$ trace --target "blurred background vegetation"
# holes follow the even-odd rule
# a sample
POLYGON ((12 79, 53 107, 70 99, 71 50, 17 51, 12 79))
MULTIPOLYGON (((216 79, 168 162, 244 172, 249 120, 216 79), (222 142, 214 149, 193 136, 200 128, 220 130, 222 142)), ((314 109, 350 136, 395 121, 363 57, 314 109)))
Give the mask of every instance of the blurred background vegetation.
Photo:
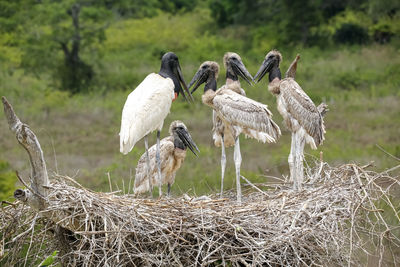
MULTIPOLYGON (((127 96, 148 74, 159 70, 161 54, 173 50, 179 57, 186 81, 190 80, 201 63, 206 60, 215 60, 221 64, 220 86, 224 83, 223 54, 229 50, 239 53, 250 72, 254 75, 267 52, 275 48, 283 53, 282 68, 284 72, 298 52, 301 56, 296 79, 317 105, 323 100, 329 104, 330 110, 326 117, 327 134, 325 144, 316 151, 306 150, 309 165, 323 151, 325 160, 334 165, 351 162, 365 164, 374 161, 377 170, 382 170, 399 163, 379 149, 378 145, 396 157, 400 157, 400 2, 396 0, 303 0, 299 1, 251 0, 212 0, 204 1, 182 0, 18 0, 12 1, 0 0, 0 95, 6 96, 13 105, 20 118, 34 129, 42 145, 49 171, 71 176, 92 189, 109 191, 107 173, 111 176, 113 188, 131 192, 137 160, 145 149, 141 141, 127 157, 119 153, 119 132, 121 111, 127 96)), ((196 102, 190 105, 182 100, 175 101, 164 125, 162 136, 166 136, 169 123, 178 118, 186 123, 201 151, 198 159, 189 153, 183 166, 177 173, 176 183, 172 188, 174 195, 211 193, 218 191, 220 180, 220 149, 213 146, 211 110, 202 104, 199 91, 195 94, 196 102)), ((242 83, 249 97, 268 105, 275 115, 274 119, 282 127, 283 135, 277 144, 262 144, 242 138, 242 174, 254 182, 266 182, 271 176, 280 177, 288 175, 287 158, 290 148, 290 133, 285 130, 276 108, 276 100, 267 90, 266 80, 252 87, 242 83)), ((17 183, 13 170, 19 170, 26 179, 30 170, 28 158, 9 130, 4 115, 0 111, 0 201, 10 197, 17 183)), ((229 148, 225 189, 234 186, 233 151, 229 148)))

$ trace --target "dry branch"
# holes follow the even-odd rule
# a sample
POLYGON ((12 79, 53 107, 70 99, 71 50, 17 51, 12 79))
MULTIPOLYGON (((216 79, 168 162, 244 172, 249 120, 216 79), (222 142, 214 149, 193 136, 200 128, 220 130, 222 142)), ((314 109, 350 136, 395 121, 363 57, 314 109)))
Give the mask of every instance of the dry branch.
POLYGON ((11 131, 15 134, 18 141, 24 148, 27 151, 31 165, 30 189, 25 190, 19 189, 15 192, 14 196, 17 198, 23 199, 29 203, 33 207, 40 210, 45 209, 45 198, 47 195, 47 191, 44 186, 48 185, 48 177, 46 165, 40 144, 35 134, 30 130, 29 126, 21 122, 15 113, 12 107, 3 95, 2 100, 5 114, 11 131))

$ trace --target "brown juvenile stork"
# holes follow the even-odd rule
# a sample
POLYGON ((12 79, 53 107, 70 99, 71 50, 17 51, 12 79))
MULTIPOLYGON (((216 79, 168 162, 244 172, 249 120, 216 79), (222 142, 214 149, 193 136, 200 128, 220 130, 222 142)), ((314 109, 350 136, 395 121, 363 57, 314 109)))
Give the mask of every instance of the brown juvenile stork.
MULTIPOLYGON (((253 138, 264 143, 267 142, 276 142, 276 140, 279 136, 272 137, 270 134, 258 131, 245 127, 235 127, 223 120, 218 116, 216 111, 213 109, 213 136, 215 147, 221 147, 221 198, 223 194, 224 177, 226 166, 226 158, 225 147, 230 147, 235 145, 235 141, 242 131, 246 137, 253 138)), ((226 83, 222 88, 233 91, 241 95, 246 96, 245 90, 241 86, 239 79, 239 76, 243 78, 250 86, 253 79, 243 63, 241 58, 237 53, 231 52, 226 52, 223 58, 223 62, 226 70, 226 83)))
MULTIPOLYGON (((281 133, 277 124, 271 119, 272 114, 265 105, 248 98, 234 90, 230 89, 228 85, 223 86, 217 90, 217 85, 216 81, 219 73, 219 67, 218 63, 211 61, 205 61, 200 67, 189 84, 189 88, 193 85, 192 93, 203 83, 205 83, 204 92, 202 96, 202 102, 208 106, 212 107, 224 128, 221 135, 221 147, 227 146, 223 142, 224 139, 235 143, 234 152, 234 159, 236 171, 237 201, 241 203, 240 167, 242 158, 240 153, 239 136, 243 129, 251 130, 257 132, 261 132, 267 135, 269 140, 274 141, 279 137, 281 133), (229 139, 227 139, 227 133, 229 133, 229 139)), ((223 150, 224 157, 224 148, 223 150)))
POLYGON ((160 151, 161 173, 161 182, 158 180, 156 160, 156 152, 157 148, 155 144, 149 149, 150 167, 151 165, 149 172, 147 172, 146 160, 146 154, 142 155, 137 165, 136 170, 134 190, 135 195, 151 190, 153 185, 157 185, 168 184, 168 197, 170 193, 171 186, 174 182, 176 173, 181 166, 186 156, 186 151, 188 147, 197 157, 196 149, 199 153, 200 152, 183 122, 177 120, 172 122, 169 129, 170 136, 163 138, 160 142, 160 151))
POLYGON ((295 189, 300 189, 303 181, 303 174, 304 146, 307 142, 313 150, 323 143, 325 131, 323 116, 327 110, 327 106, 323 103, 317 108, 313 102, 294 79, 295 78, 297 63, 299 56, 297 56, 289 68, 284 79, 281 79, 280 64, 282 57, 278 51, 272 50, 267 54, 254 79, 258 83, 268 71, 269 73, 269 81, 268 90, 273 94, 277 96, 277 106, 278 110, 282 116, 287 127, 292 133, 291 149, 288 159, 290 171, 290 179, 293 180, 295 189))

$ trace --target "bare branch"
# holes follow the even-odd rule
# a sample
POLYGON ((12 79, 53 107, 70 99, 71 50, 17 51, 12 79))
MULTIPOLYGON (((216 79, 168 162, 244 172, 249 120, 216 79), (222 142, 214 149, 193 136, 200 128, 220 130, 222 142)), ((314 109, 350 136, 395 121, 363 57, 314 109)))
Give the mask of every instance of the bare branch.
MULTIPOLYGON (((42 186, 46 186, 49 184, 47 171, 42 149, 36 135, 30 130, 29 126, 21 122, 15 113, 12 107, 5 97, 3 95, 2 99, 5 115, 6 115, 10 130, 15 134, 18 141, 25 149, 29 156, 31 167, 30 188, 32 189, 32 193, 27 200, 29 202, 36 208, 40 210, 45 208, 45 203, 44 199, 47 195, 47 189, 42 186)), ((18 191, 17 196, 22 195, 18 191)), ((29 195, 26 193, 25 197, 29 195)))
POLYGON ((387 151, 380 146, 381 145, 375 144, 375 146, 387 155, 398 161, 400 161, 400 158, 397 157, 387 151))

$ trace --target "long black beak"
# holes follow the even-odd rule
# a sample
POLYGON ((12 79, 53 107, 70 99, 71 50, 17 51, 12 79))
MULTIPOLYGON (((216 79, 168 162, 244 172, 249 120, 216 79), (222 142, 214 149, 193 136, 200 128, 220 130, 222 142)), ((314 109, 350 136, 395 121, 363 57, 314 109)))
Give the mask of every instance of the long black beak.
POLYGON ((245 81, 251 85, 251 81, 253 81, 253 78, 246 68, 242 61, 238 60, 239 61, 232 61, 231 64, 233 70, 236 74, 237 75, 241 76, 245 81))
POLYGON ((194 101, 193 97, 189 91, 185 81, 183 77, 183 76, 179 63, 178 64, 176 70, 177 70, 177 74, 178 78, 184 89, 183 91, 182 87, 180 91, 184 97, 186 101, 190 102, 186 96, 185 91, 189 95, 191 100, 194 101))
POLYGON ((206 82, 208 77, 207 72, 205 69, 200 68, 196 73, 192 79, 189 85, 189 89, 190 88, 195 84, 195 85, 191 91, 192 95, 196 89, 202 84, 206 82))
POLYGON ((254 80, 256 83, 260 81, 265 75, 265 74, 271 70, 272 66, 272 60, 270 60, 264 59, 264 60, 255 76, 254 75, 254 80))
POLYGON ((197 157, 198 155, 195 150, 197 150, 199 153, 200 151, 195 143, 191 137, 191 136, 187 130, 183 129, 177 129, 176 131, 178 136, 185 145, 186 145, 197 157))

